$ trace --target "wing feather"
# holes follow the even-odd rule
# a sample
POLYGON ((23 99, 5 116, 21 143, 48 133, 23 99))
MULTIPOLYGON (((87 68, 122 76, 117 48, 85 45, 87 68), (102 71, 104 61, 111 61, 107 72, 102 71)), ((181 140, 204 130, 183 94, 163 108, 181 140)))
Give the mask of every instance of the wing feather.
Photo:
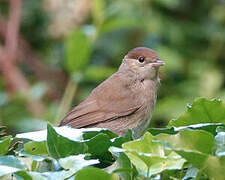
POLYGON ((133 113, 139 109, 143 105, 137 95, 132 89, 133 87, 131 86, 132 82, 124 76, 116 73, 106 80, 93 90, 89 97, 77 106, 71 111, 70 111, 62 121, 60 126, 67 125, 78 128, 90 126, 94 124, 116 119, 123 116, 126 116, 133 113), (132 97, 132 101, 130 100, 132 97))

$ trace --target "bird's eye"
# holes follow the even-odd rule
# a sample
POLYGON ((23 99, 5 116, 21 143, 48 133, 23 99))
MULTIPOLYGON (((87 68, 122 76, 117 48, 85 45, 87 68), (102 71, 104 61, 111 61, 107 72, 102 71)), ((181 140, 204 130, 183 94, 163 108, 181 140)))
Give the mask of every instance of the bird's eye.
POLYGON ((142 63, 144 62, 145 58, 146 57, 140 56, 138 59, 139 62, 142 63))

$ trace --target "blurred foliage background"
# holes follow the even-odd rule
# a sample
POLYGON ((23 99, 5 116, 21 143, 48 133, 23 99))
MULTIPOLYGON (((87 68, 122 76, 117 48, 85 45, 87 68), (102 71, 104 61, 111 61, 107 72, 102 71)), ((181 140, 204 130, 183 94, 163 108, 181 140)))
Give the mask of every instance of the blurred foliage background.
POLYGON ((131 0, 127 1, 121 0, 38 0, 0 0, 0 7, 0 125, 8 126, 11 133, 24 132, 44 128, 48 120, 56 126, 67 111, 87 97, 93 88, 117 70, 125 54, 131 49, 138 46, 144 46, 154 49, 166 64, 161 70, 161 84, 158 95, 158 100, 151 123, 153 127, 165 127, 170 119, 175 118, 183 112, 187 103, 198 97, 219 97, 225 102, 225 0, 219 0, 131 0))

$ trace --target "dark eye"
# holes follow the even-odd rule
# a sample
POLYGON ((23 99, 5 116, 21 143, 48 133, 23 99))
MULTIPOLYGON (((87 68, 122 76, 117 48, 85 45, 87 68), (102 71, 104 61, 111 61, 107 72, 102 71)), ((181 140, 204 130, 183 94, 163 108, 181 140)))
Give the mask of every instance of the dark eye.
POLYGON ((138 59, 139 62, 142 63, 144 62, 145 58, 146 57, 140 56, 138 59))

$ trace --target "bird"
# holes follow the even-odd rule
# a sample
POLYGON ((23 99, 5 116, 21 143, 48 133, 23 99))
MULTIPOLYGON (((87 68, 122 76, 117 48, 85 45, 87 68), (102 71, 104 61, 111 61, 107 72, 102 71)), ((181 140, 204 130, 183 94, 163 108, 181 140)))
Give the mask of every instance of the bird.
POLYGON ((106 128, 121 136, 125 135, 129 128, 133 133, 133 137, 140 137, 144 131, 148 128, 154 107, 156 103, 157 94, 157 90, 160 83, 159 72, 159 67, 165 64, 159 57, 155 51, 146 47, 138 47, 129 51, 124 57, 118 71, 113 74, 95 88, 85 100, 73 108, 62 120, 58 126, 69 126, 73 128, 91 128, 95 127, 102 128, 106 128))

